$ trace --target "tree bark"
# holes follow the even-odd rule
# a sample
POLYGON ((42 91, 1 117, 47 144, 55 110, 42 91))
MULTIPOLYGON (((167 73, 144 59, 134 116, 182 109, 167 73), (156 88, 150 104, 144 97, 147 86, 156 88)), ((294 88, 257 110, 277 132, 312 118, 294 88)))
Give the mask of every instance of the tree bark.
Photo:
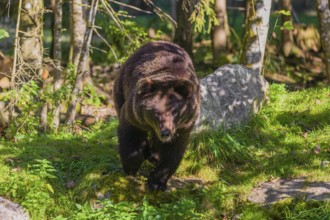
MULTIPOLYGON (((19 69, 17 77, 19 84, 25 83, 34 80, 40 82, 42 76, 43 70, 43 38, 43 16, 44 8, 43 1, 27 0, 22 0, 22 8, 20 26, 20 32, 19 36, 20 40, 20 54, 22 61, 19 65, 21 69, 19 69)), ((47 125, 47 103, 43 103, 39 113, 40 113, 40 129, 42 132, 46 131, 47 125)), ((40 87, 45 87, 44 81, 40 87)))
POLYGON ((193 6, 192 2, 185 0, 179 0, 177 4, 177 27, 175 33, 174 42, 176 43, 186 50, 186 51, 193 59, 193 25, 189 20, 189 18, 192 12, 193 6))
MULTIPOLYGON (((85 1, 81 0, 72 0, 71 5, 71 25, 72 23, 71 32, 71 38, 72 56, 71 61, 74 65, 76 69, 77 70, 84 40, 84 36, 86 31, 86 10, 84 4, 85 1)), ((87 71, 89 64, 88 59, 85 59, 84 67, 87 71)))
MULTIPOLYGON (((293 45, 293 34, 291 30, 282 29, 281 33, 282 43, 282 51, 285 57, 288 57, 291 53, 293 45)), ((291 0, 282 0, 282 8, 283 10, 292 12, 292 9, 291 0)), ((292 20, 292 16, 290 15, 286 15, 282 14, 282 27, 285 22, 293 21, 292 20)))
POLYGON ((220 60, 220 57, 222 53, 229 49, 229 41, 230 33, 229 29, 227 13, 226 6, 226 1, 224 0, 215 0, 215 11, 217 19, 219 23, 218 25, 213 25, 212 32, 212 44, 213 58, 213 62, 214 64, 218 64, 220 60))
POLYGON ((88 22, 88 26, 84 35, 84 39, 80 57, 79 59, 77 76, 76 77, 74 86, 73 90, 71 94, 71 99, 67 113, 66 118, 66 122, 67 124, 71 124, 74 122, 76 113, 76 106, 78 99, 78 97, 82 90, 83 86, 83 82, 84 76, 89 73, 87 72, 84 66, 86 62, 87 59, 88 61, 90 45, 92 37, 93 30, 98 4, 98 0, 92 0, 92 1, 89 13, 88 22))
POLYGON ((243 49, 241 58, 241 62, 249 67, 250 67, 256 71, 260 74, 262 73, 264 56, 266 47, 268 31, 269 27, 269 22, 271 7, 271 0, 260 0, 256 1, 252 0, 249 0, 251 5, 250 9, 249 16, 246 20, 246 26, 245 35, 243 41, 243 49))
POLYGON ((27 0, 22 0, 22 8, 20 26, 19 30, 20 30, 19 38, 20 40, 20 55, 22 56, 23 62, 21 65, 25 71, 20 71, 19 76, 20 84, 32 80, 39 80, 43 70, 42 66, 43 54, 43 42, 42 38, 43 34, 43 10, 44 8, 43 1, 27 0))
POLYGON ((54 43, 55 33, 55 29, 54 24, 55 26, 55 22, 54 19, 55 21, 56 5, 56 0, 50 0, 50 9, 52 12, 51 25, 52 39, 52 43, 50 49, 50 58, 53 59, 54 59, 54 43))
MULTIPOLYGON (((53 50, 54 54, 53 55, 55 67, 54 76, 54 81, 53 88, 55 94, 61 87, 61 78, 62 74, 61 65, 62 56, 61 49, 61 42, 62 20, 62 0, 56 0, 55 4, 54 17, 54 29, 53 50)), ((55 103, 53 111, 53 126, 55 130, 57 130, 59 126, 60 120, 60 108, 61 104, 60 100, 55 100, 55 103)))
POLYGON ((317 0, 317 10, 319 19, 320 29, 321 41, 323 52, 324 57, 323 58, 325 66, 326 76, 328 80, 328 84, 330 81, 330 14, 329 1, 327 0, 317 0))
MULTIPOLYGON (((281 32, 282 44, 281 46, 283 55, 286 57, 291 56, 289 55, 294 55, 298 57, 300 57, 304 56, 303 53, 300 48, 297 47, 294 41, 293 36, 293 32, 292 30, 288 30, 284 28, 281 32)), ((293 13, 291 0, 282 0, 281 5, 282 3, 282 10, 289 11, 291 12, 291 14, 293 13)), ((285 22, 292 22, 292 15, 287 15, 282 14, 282 26, 284 26, 285 22)))

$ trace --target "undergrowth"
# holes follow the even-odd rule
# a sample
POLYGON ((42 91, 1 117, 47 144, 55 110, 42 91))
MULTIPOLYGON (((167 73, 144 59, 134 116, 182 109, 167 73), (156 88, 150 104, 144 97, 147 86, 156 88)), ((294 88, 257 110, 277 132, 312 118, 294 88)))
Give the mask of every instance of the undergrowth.
POLYGON ((306 201, 302 199, 289 199, 271 206, 259 206, 248 202, 247 198, 253 187, 264 181, 280 178, 306 177, 308 181, 330 181, 330 167, 325 162, 330 160, 330 104, 329 100, 330 88, 316 88, 302 91, 288 92, 283 85, 273 84, 270 88, 270 99, 259 114, 253 118, 247 125, 228 131, 205 132, 194 136, 183 161, 175 176, 180 179, 195 178, 203 180, 203 185, 190 184, 165 192, 150 192, 145 189, 146 176, 151 168, 151 164, 145 164, 136 178, 126 177, 122 171, 117 151, 116 120, 96 124, 92 127, 76 134, 70 133, 64 128, 56 134, 39 135, 35 131, 10 141, 2 140, 0 144, 0 195, 21 204, 29 213, 32 219, 206 219, 281 219, 330 219, 330 202, 306 201))

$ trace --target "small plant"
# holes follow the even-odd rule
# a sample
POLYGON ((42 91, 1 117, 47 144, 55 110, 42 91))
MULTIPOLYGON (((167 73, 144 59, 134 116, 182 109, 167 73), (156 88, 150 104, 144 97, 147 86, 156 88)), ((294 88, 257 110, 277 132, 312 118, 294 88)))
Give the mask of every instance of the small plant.
POLYGON ((0 40, 4 38, 10 37, 9 36, 9 35, 7 31, 3 29, 0 29, 0 40))
POLYGON ((10 121, 9 127, 6 132, 7 136, 15 137, 15 136, 29 133, 29 134, 33 133, 35 134, 39 125, 39 117, 36 117, 36 111, 40 108, 42 103, 38 101, 38 95, 40 90, 39 87, 35 81, 30 81, 30 82, 23 84, 19 91, 13 90, 9 92, 5 100, 12 100, 16 101, 12 105, 16 106, 19 112, 17 117, 13 120, 10 121))

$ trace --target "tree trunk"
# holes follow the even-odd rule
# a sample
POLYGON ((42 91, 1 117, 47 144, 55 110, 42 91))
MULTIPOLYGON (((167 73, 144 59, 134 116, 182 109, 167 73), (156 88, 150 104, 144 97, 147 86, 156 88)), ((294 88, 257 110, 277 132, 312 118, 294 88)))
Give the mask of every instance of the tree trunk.
POLYGON ((43 34, 43 11, 44 7, 43 5, 43 1, 27 0, 22 0, 22 8, 20 26, 19 30, 20 30, 19 38, 20 40, 20 54, 22 57, 24 63, 20 64, 24 71, 20 71, 18 77, 19 83, 23 83, 32 80, 39 80, 43 70, 42 66, 43 54, 43 42, 42 38, 43 34))
POLYGON ((271 7, 271 0, 260 0, 256 2, 253 0, 249 0, 251 5, 250 9, 249 16, 246 21, 246 26, 245 35, 243 41, 243 49, 241 58, 241 62, 249 67, 250 67, 256 71, 260 74, 262 73, 264 56, 265 52, 266 45, 269 26, 269 22, 271 7))
MULTIPOLYGON (((71 25, 72 23, 71 32, 71 38, 72 56, 71 60, 74 65, 77 71, 82 48, 84 40, 84 36, 86 31, 86 15, 85 11, 86 11, 83 0, 72 0, 71 5, 71 25)), ((89 65, 88 60, 89 59, 85 59, 84 69, 87 71, 89 65)))
MULTIPOLYGON (((20 54, 23 62, 18 65, 23 69, 19 69, 17 77, 19 81, 18 83, 21 84, 33 80, 40 82, 43 71, 42 60, 43 62, 43 42, 42 38, 43 34, 43 16, 44 8, 43 1, 27 0, 22 0, 22 8, 20 26, 20 54)), ((41 132, 46 131, 47 123, 47 103, 44 103, 40 110, 40 128, 41 132)), ((45 85, 40 86, 44 87, 45 85)))
POLYGON ((193 45, 193 25, 189 20, 189 18, 192 12, 193 6, 193 5, 190 1, 184 0, 179 0, 177 4, 177 29, 176 27, 174 42, 176 43, 185 49, 188 54, 193 58, 193 51, 192 53, 193 45))
POLYGON ((53 59, 54 59, 54 43, 55 33, 55 29, 54 24, 55 26, 55 22, 54 19, 55 21, 56 5, 56 0, 50 0, 50 10, 52 11, 51 24, 52 39, 52 43, 50 49, 50 58, 53 59))
MULTIPOLYGON (((62 54, 61 51, 61 42, 62 20, 62 0, 56 0, 54 14, 54 28, 53 33, 54 31, 53 48, 54 53, 53 55, 55 67, 53 89, 55 94, 61 87, 61 74, 62 76, 61 65, 62 54)), ((53 126, 55 130, 57 130, 59 126, 60 120, 59 115, 60 117, 60 104, 61 106, 60 100, 56 100, 55 105, 53 111, 53 126)))
MULTIPOLYGON (((281 32, 282 42, 282 51, 285 57, 287 57, 291 54, 292 48, 294 44, 293 39, 293 32, 290 30, 284 29, 283 28, 281 32)), ((292 9, 291 0, 282 0, 282 10, 288 11, 292 12, 292 9)), ((292 16, 290 15, 286 15, 282 14, 282 27, 285 22, 292 22, 292 16)))
POLYGON ((177 19, 177 1, 175 0, 170 0, 170 13, 171 17, 175 20, 177 19))
POLYGON ((219 23, 218 25, 213 25, 212 34, 212 43, 213 59, 213 63, 215 64, 219 64, 221 54, 229 49, 229 42, 230 33, 229 29, 227 13, 226 6, 226 1, 224 0, 215 0, 215 11, 217 19, 219 23))
POLYGON ((92 1, 89 13, 88 22, 88 26, 84 35, 84 39, 81 51, 81 54, 79 59, 77 77, 76 75, 75 83, 71 96, 71 100, 69 106, 66 117, 66 122, 67 124, 71 124, 74 122, 75 118, 76 110, 76 106, 78 99, 78 97, 82 90, 83 86, 83 82, 84 76, 89 73, 87 72, 84 66, 89 56, 90 43, 91 43, 92 36, 94 25, 98 4, 98 0, 92 0, 92 1))
MULTIPOLYGON (((291 55, 294 55, 298 57, 303 57, 304 55, 300 48, 296 46, 296 45, 293 38, 293 32, 292 30, 288 30, 284 28, 281 32, 282 44, 282 52, 285 57, 287 57, 291 55)), ((291 14, 293 13, 292 7, 291 0, 282 0, 282 10, 289 11, 291 12, 291 14)), ((286 15, 282 14, 282 25, 283 27, 286 22, 292 22, 292 15, 288 15, 286 15)))
POLYGON ((321 40, 324 57, 323 58, 326 69, 326 74, 328 81, 329 84, 330 80, 330 14, 329 1, 327 0, 317 0, 317 10, 319 19, 320 29, 321 40))

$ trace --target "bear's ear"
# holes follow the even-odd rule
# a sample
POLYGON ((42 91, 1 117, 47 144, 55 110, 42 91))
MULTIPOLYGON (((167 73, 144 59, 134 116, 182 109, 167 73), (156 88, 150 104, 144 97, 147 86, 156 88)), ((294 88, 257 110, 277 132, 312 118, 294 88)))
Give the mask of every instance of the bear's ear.
POLYGON ((140 95, 144 95, 149 94, 154 92, 156 88, 155 87, 154 83, 151 79, 147 78, 143 79, 142 79, 137 82, 137 94, 140 95))
POLYGON ((184 98, 189 98, 191 97, 193 92, 194 86, 190 81, 186 80, 181 80, 177 82, 176 82, 174 86, 174 91, 178 94, 182 96, 184 98))

